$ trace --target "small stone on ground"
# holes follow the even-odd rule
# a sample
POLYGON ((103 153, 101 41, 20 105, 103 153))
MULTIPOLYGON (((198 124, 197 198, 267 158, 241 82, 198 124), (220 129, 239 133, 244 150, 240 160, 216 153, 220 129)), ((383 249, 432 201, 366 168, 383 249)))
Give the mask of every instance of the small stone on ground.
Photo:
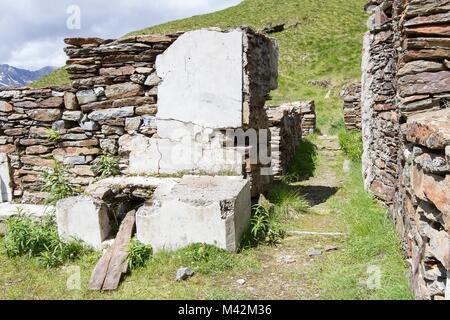
POLYGON ((194 273, 191 269, 187 268, 179 268, 176 274, 176 281, 182 281, 186 280, 190 278, 194 275, 194 273))

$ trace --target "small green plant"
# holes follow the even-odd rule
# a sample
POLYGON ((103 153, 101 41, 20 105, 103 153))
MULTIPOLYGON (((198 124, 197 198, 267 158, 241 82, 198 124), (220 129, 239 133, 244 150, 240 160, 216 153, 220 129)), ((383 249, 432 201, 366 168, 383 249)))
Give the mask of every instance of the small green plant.
POLYGON ((51 142, 59 142, 61 140, 61 136, 59 132, 56 130, 52 129, 48 129, 46 130, 47 136, 47 140, 51 142))
POLYGON ((259 243, 263 242, 271 246, 275 246, 279 244, 281 240, 285 237, 285 232, 279 225, 276 220, 273 210, 269 209, 263 204, 260 203, 253 206, 253 215, 251 221, 251 226, 250 230, 251 240, 254 243, 259 243))
POLYGON ((130 271, 132 271, 145 266, 147 262, 151 257, 152 253, 152 248, 146 245, 135 239, 130 242, 128 249, 128 266, 130 271))
POLYGON ((80 242, 74 241, 67 243, 62 242, 59 238, 58 232, 52 216, 47 216, 40 220, 34 219, 30 217, 21 216, 11 218, 6 221, 7 228, 7 232, 3 242, 3 249, 7 256, 11 257, 24 256, 31 258, 35 258, 42 265, 48 268, 58 267, 68 261, 73 260, 80 256, 86 249, 80 242))
POLYGON ((340 145, 343 151, 350 159, 354 161, 358 161, 362 159, 363 148, 362 137, 361 133, 357 131, 341 130, 338 135, 340 145))
POLYGON ((41 191, 47 192, 51 195, 46 200, 46 204, 50 204, 54 205, 58 201, 65 198, 75 195, 77 193, 76 189, 73 185, 68 182, 65 176, 65 170, 63 165, 56 161, 55 161, 54 166, 50 171, 44 172, 43 176, 45 183, 41 191))
POLYGON ((98 157, 94 160, 92 170, 98 175, 102 177, 100 178, 105 178, 118 175, 122 172, 120 172, 119 162, 119 158, 109 153, 104 153, 98 157))

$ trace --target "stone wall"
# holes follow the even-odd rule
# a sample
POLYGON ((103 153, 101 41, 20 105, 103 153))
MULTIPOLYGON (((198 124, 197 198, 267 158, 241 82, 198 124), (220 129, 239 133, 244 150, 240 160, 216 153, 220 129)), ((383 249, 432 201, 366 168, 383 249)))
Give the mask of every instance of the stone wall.
MULTIPOLYGON (((69 57, 66 68, 72 82, 72 87, 32 89, 28 88, 4 89, 0 91, 0 153, 8 154, 5 172, 10 171, 12 183, 4 188, 12 188, 12 200, 24 203, 41 203, 48 195, 41 191, 43 186, 43 173, 54 167, 54 159, 68 166, 68 178, 72 184, 82 189, 94 181, 96 175, 92 169, 93 160, 103 152, 118 154, 118 138, 126 133, 138 132, 151 137, 155 133, 154 118, 156 110, 158 80, 154 73, 154 65, 157 54, 162 53, 179 35, 132 37, 115 41, 92 38, 77 38, 64 40, 69 45, 65 50, 69 57), (54 130, 53 134, 59 137, 55 141, 51 141, 49 129, 54 130)), ((127 161, 122 159, 124 169, 127 161)))
POLYGON ((345 126, 347 130, 361 130, 361 83, 356 83, 358 84, 353 84, 345 87, 341 93, 341 95, 344 101, 343 109, 345 126))
POLYGON ((71 87, 34 89, 26 88, 0 90, 0 153, 7 154, 1 165, 3 183, 9 178, 6 172, 10 173, 11 183, 2 184, 2 194, 10 200, 25 203, 41 203, 48 195, 42 192, 43 174, 54 166, 54 160, 67 165, 69 181, 82 190, 97 178, 92 166, 97 156, 104 152, 120 157, 120 167, 123 174, 145 174, 149 175, 194 173, 243 175, 252 181, 252 191, 255 196, 265 191, 272 178, 270 174, 270 153, 261 162, 259 146, 264 144, 269 151, 269 135, 258 134, 261 129, 268 129, 268 121, 264 106, 270 91, 277 86, 278 48, 272 40, 247 28, 226 31, 216 30, 199 30, 185 34, 132 36, 115 40, 106 40, 95 38, 66 38, 67 69, 71 82, 71 87), (244 135, 247 129, 254 129, 256 140, 251 146, 244 135), (185 73, 187 65, 177 61, 188 57, 190 61, 190 71, 185 73), (257 156, 256 163, 250 161, 252 147, 257 156), (179 77, 170 77, 170 73, 177 69, 179 77), (191 156, 193 160, 179 164, 179 159, 184 160, 191 156), (156 64, 158 57, 160 62, 158 74, 156 64), (237 139, 237 129, 243 132, 237 139), (190 140, 176 141, 191 136, 190 140), (174 45, 173 51, 166 50, 174 45))
POLYGON ((450 43, 449 39, 450 21, 448 14, 450 7, 449 1, 423 0, 414 0, 396 1, 371 1, 365 8, 372 13, 369 22, 370 31, 365 35, 364 46, 362 90, 362 128, 364 140, 363 171, 366 187, 387 204, 402 240, 403 246, 412 270, 411 285, 418 299, 443 299, 446 293, 449 300, 449 259, 450 245, 449 241, 450 189, 450 160, 448 155, 450 142, 450 111, 448 102, 450 95, 450 74, 448 62, 450 58, 450 43))
POLYGON ((272 40, 247 28, 226 31, 216 30, 199 30, 185 33, 167 50, 156 59, 156 72, 161 81, 158 91, 158 107, 155 124, 157 135, 149 137, 139 133, 123 135, 119 141, 119 150, 121 155, 129 155, 129 165, 127 173, 136 174, 176 174, 181 172, 242 175, 251 180, 252 195, 256 196, 266 191, 272 180, 270 172, 270 152, 263 158, 264 152, 269 152, 268 120, 264 108, 269 92, 277 86, 277 74, 278 48, 272 40))
POLYGON ((300 102, 298 108, 301 115, 301 125, 302 137, 305 137, 314 133, 315 133, 316 129, 317 121, 317 116, 315 108, 315 102, 313 101, 303 101, 305 102, 300 102))
POLYGON ((275 176, 280 176, 284 174, 293 158, 301 140, 301 115, 298 108, 299 104, 297 103, 292 103, 290 104, 284 104, 277 107, 271 107, 267 108, 267 112, 270 123, 271 143, 272 167, 272 171, 275 176))

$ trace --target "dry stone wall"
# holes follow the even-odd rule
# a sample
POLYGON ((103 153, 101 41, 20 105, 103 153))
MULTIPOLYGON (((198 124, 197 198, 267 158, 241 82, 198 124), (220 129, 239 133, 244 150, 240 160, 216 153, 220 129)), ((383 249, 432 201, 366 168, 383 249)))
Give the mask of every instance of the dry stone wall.
POLYGON ((315 114, 314 101, 308 101, 304 102, 294 102, 275 106, 267 107, 267 113, 269 120, 271 139, 271 143, 272 171, 275 176, 280 176, 284 174, 288 168, 294 157, 300 144, 302 138, 314 132, 315 128, 315 114))
POLYGON ((175 174, 194 173, 242 175, 252 181, 252 194, 256 196, 265 191, 272 181, 270 173, 270 135, 258 134, 261 129, 268 129, 268 119, 264 107, 270 91, 277 87, 278 48, 274 41, 247 28, 225 31, 215 30, 200 30, 184 34, 132 36, 115 40, 106 40, 95 38, 66 38, 67 69, 71 82, 70 87, 33 89, 26 88, 0 90, 0 153, 4 154, 0 168, 2 175, 2 197, 9 201, 39 204, 49 195, 42 191, 44 173, 54 166, 55 160, 67 166, 68 180, 82 190, 97 178, 93 168, 94 161, 102 152, 117 155, 120 159, 120 169, 123 174, 175 174), (182 150, 188 150, 196 159, 183 166, 174 165, 173 158, 185 159, 189 155, 182 150), (183 63, 177 67, 177 59, 191 57, 190 72, 184 72, 183 63), (255 130, 256 139, 251 145, 245 135, 248 129, 255 130), (180 129, 189 131, 191 140, 177 141, 188 136, 176 136, 180 129), (169 78, 172 70, 179 70, 178 77, 169 78), (232 160, 223 162, 222 157, 224 153, 232 160), (236 130, 243 132, 241 141, 237 136, 236 130), (159 71, 156 66, 158 56, 161 60, 159 71), (213 138, 220 135, 225 138, 221 140, 213 138), (172 52, 176 53, 170 58, 166 58, 172 52), (265 158, 259 156, 268 151, 265 158))
MULTIPOLYGON (((93 160, 103 152, 118 154, 118 139, 125 133, 137 132, 151 137, 155 132, 154 117, 156 113, 157 89, 158 80, 153 72, 156 56, 164 51, 179 35, 164 36, 147 36, 131 37, 114 41, 95 38, 77 38, 64 40, 69 45, 65 50, 69 57, 66 67, 72 82, 72 87, 33 89, 29 88, 7 89, 0 90, 0 153, 8 154, 3 172, 9 172, 12 180, 10 185, 5 185, 12 195, 9 200, 31 204, 40 203, 49 195, 41 191, 44 183, 43 174, 53 167, 55 160, 69 167, 67 174, 71 183, 82 189, 94 181, 96 176, 92 169, 93 160)), ((3 174, 3 180, 9 175, 3 174)), ((127 164, 124 158, 123 167, 127 164)))
POLYGON ((450 4, 449 0, 396 0, 392 1, 371 1, 365 8, 372 13, 369 22, 370 31, 365 35, 364 48, 362 88, 362 127, 364 139, 363 171, 366 187, 388 205, 398 231, 402 237, 403 246, 411 266, 411 285, 418 299, 450 299, 449 280, 449 269, 450 161, 449 157, 450 133, 450 70, 448 62, 450 58, 449 18, 450 4))
POLYGON ((346 129, 351 130, 361 130, 361 83, 356 83, 358 84, 353 84, 345 87, 341 93, 341 95, 344 101, 343 109, 344 117, 344 121, 346 129))

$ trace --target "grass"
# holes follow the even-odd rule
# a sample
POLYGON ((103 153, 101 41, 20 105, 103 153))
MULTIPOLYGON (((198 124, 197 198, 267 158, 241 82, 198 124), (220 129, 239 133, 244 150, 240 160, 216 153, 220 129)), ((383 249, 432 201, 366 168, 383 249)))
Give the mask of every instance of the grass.
MULTIPOLYGON (((260 30, 267 26, 285 23, 287 27, 285 31, 270 35, 278 40, 280 49, 279 74, 279 89, 273 92, 273 103, 277 103, 301 100, 315 100, 318 114, 318 126, 323 132, 327 132, 333 123, 342 116, 342 103, 339 93, 344 83, 351 82, 360 77, 360 66, 363 34, 366 29, 366 17, 363 8, 367 0, 328 0, 324 1, 312 0, 245 0, 238 5, 218 12, 175 21, 132 32, 129 34, 144 34, 155 33, 164 34, 182 30, 187 31, 207 27, 218 27, 227 28, 245 25, 260 30), (333 86, 329 89, 308 84, 308 80, 330 80, 333 86)), ((34 87, 69 84, 67 73, 62 68, 34 83, 34 87)))
POLYGON ((69 76, 67 72, 64 67, 62 67, 58 69, 45 76, 29 85, 33 88, 49 87, 54 86, 62 86, 69 85, 70 83, 69 76))
POLYGON ((350 131, 345 129, 341 129, 338 134, 339 143, 343 151, 351 160, 356 161, 360 161, 362 157, 363 152, 363 148, 362 133, 359 131, 350 131))
POLYGON ((48 268, 53 268, 61 265, 82 255, 86 250, 81 243, 74 240, 67 243, 61 241, 59 237, 57 227, 53 220, 52 216, 45 217, 41 220, 37 220, 26 216, 12 217, 6 221, 7 229, 8 230, 1 247, 6 256, 11 258, 23 256, 33 259, 39 264, 48 268))
POLYGON ((408 268, 401 251, 401 245, 392 222, 388 216, 387 210, 378 203, 364 190, 361 175, 361 167, 359 163, 353 162, 350 172, 347 176, 342 188, 335 197, 331 198, 329 203, 332 210, 338 213, 342 225, 346 228, 349 235, 345 242, 343 249, 336 254, 327 256, 321 265, 322 272, 318 282, 323 292, 323 298, 327 299, 348 300, 361 300, 386 299, 390 300, 413 299, 413 295, 409 289, 408 268), (366 284, 369 279, 375 279, 378 271, 380 275, 380 287, 370 288, 366 284))

